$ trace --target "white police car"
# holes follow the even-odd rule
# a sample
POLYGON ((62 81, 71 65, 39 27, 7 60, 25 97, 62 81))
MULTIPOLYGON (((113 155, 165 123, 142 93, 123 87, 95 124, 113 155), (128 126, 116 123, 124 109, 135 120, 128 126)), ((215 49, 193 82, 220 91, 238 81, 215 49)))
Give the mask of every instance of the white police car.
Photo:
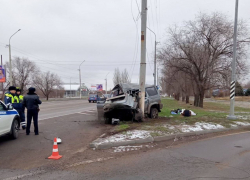
POLYGON ((18 138, 18 131, 20 127, 20 118, 18 112, 14 109, 13 108, 11 104, 5 105, 1 100, 0 102, 0 136, 8 134, 14 139, 18 138))

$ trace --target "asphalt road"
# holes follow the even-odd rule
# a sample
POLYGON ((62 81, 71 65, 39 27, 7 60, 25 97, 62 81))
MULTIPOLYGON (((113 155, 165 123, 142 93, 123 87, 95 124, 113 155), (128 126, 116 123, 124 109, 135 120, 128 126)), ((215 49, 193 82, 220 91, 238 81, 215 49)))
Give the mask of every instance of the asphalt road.
POLYGON ((96 118, 96 104, 92 103, 89 103, 85 100, 73 100, 71 101, 67 101, 45 102, 40 106, 41 110, 39 113, 39 136, 35 136, 34 133, 33 124, 31 127, 31 133, 28 137, 24 130, 20 130, 18 139, 14 140, 10 140, 9 136, 4 136, 0 137, 0 179, 11 177, 17 173, 24 172, 43 167, 53 166, 59 162, 70 162, 78 154, 84 151, 92 141, 102 134, 105 129, 105 125, 101 124, 96 118), (59 145, 59 153, 63 155, 63 159, 57 162, 47 159, 52 153, 53 139, 59 136, 62 140, 62 144, 59 145))
MULTIPOLYGON (((71 179, 91 179, 101 180, 105 179, 114 180, 132 180, 136 179, 147 180, 155 179, 170 180, 211 180, 216 179, 220 180, 231 179, 246 179, 246 180, 250 179, 250 132, 249 132, 235 134, 222 136, 169 147, 162 148, 138 153, 129 154, 122 156, 112 153, 107 156, 100 158, 93 158, 90 160, 79 159, 79 162, 71 165, 67 164, 60 164, 60 166, 52 168, 38 169, 31 171, 26 171, 24 170, 13 173, 9 180, 15 179, 17 177, 28 180, 35 179, 60 179, 64 180, 71 179)), ((5 170, 8 175, 10 170, 5 170)), ((102 150, 98 152, 102 155, 102 150)))

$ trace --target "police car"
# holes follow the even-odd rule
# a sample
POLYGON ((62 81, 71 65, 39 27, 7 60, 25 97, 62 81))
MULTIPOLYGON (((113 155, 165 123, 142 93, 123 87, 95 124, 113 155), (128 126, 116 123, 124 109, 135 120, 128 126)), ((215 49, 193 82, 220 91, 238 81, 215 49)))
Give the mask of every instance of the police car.
POLYGON ((5 105, 1 100, 0 102, 0 136, 8 134, 14 139, 18 138, 18 131, 20 127, 20 118, 18 112, 14 109, 13 108, 11 104, 5 105))

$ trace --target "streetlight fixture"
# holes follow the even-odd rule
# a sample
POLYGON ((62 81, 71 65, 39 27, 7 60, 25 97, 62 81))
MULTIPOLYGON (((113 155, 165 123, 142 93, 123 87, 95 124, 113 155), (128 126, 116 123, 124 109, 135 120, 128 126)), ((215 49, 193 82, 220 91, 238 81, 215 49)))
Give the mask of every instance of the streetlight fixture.
POLYGON ((21 30, 20 28, 19 30, 14 33, 9 39, 9 70, 10 74, 9 72, 10 76, 9 79, 10 77, 10 84, 12 87, 13 83, 12 69, 11 54, 11 48, 10 41, 13 36, 21 30))
POLYGON ((106 83, 106 95, 107 93, 107 77, 110 72, 109 71, 105 77, 106 83))
POLYGON ((86 61, 84 60, 79 66, 79 73, 80 87, 80 91, 79 89, 80 95, 80 100, 81 98, 81 71, 80 66, 86 61))

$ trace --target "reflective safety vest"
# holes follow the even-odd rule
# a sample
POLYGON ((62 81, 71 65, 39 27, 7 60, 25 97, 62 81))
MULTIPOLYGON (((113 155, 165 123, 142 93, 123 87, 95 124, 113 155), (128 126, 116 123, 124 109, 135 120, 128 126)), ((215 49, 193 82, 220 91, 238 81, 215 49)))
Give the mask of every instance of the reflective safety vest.
POLYGON ((24 96, 22 95, 18 95, 20 96, 15 96, 18 100, 17 104, 18 103, 22 103, 23 101, 24 96))
POLYGON ((6 94, 4 95, 11 98, 11 103, 19 103, 19 98, 18 100, 17 96, 13 96, 12 94, 6 94))

